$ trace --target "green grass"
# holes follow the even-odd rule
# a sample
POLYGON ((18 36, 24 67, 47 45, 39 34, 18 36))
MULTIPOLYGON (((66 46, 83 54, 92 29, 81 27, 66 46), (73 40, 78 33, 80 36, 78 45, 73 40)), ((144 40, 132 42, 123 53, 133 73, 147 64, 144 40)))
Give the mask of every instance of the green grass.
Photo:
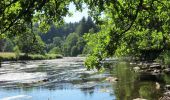
POLYGON ((58 54, 47 54, 43 55, 39 54, 30 54, 27 56, 26 56, 22 53, 20 54, 19 59, 17 59, 15 53, 9 52, 1 52, 0 55, 0 59, 4 61, 8 61, 19 60, 40 60, 53 59, 62 58, 62 55, 58 54))
POLYGON ((0 59, 3 60, 7 61, 10 60, 16 60, 16 57, 15 53, 7 52, 0 52, 0 59))

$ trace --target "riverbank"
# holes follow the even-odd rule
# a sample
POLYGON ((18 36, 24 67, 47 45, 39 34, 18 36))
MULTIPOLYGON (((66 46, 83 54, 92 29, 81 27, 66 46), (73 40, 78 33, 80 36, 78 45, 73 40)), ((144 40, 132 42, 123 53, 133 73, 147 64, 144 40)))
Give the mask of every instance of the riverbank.
POLYGON ((43 54, 45 55, 37 54, 30 54, 26 56, 25 55, 21 53, 18 58, 15 54, 16 53, 8 52, 1 52, 0 55, 0 60, 3 61, 9 61, 24 60, 42 60, 53 59, 62 58, 63 56, 59 54, 43 54))
POLYGON ((134 72, 138 73, 139 76, 138 77, 139 80, 142 81, 150 81, 155 82, 155 87, 157 90, 161 90, 163 94, 163 96, 158 100, 169 100, 170 98, 170 66, 168 65, 155 62, 132 62, 129 64, 133 66, 133 68, 134 72))

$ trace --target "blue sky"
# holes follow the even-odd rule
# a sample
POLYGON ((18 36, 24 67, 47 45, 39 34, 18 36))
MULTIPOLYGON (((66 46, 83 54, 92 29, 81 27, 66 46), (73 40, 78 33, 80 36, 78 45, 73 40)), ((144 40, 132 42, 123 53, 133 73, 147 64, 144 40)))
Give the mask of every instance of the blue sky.
POLYGON ((73 15, 71 17, 67 16, 64 18, 65 22, 69 23, 70 22, 77 22, 81 20, 83 16, 86 17, 88 17, 88 11, 87 7, 84 6, 84 8, 82 12, 76 11, 75 5, 72 3, 69 5, 69 10, 73 15))

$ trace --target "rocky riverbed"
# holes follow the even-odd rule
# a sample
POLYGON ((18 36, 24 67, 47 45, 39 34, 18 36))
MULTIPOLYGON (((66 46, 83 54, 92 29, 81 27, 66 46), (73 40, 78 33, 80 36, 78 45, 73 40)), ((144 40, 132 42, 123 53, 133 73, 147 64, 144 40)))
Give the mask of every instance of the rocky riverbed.
POLYGON ((139 79, 142 80, 154 81, 155 82, 155 86, 157 90, 158 89, 162 90, 163 94, 163 96, 159 98, 161 99, 158 100, 170 100, 170 83, 168 82, 167 81, 164 77, 167 76, 165 77, 170 77, 170 67, 167 65, 163 65, 159 63, 153 62, 144 62, 134 63, 135 62, 129 64, 133 66, 133 70, 138 73, 139 73, 139 79))
MULTIPOLYGON (((170 80, 168 74, 162 74, 162 72, 157 72, 153 70, 160 70, 158 67, 158 64, 155 64, 157 67, 151 67, 150 71, 143 67, 142 63, 130 65, 129 63, 115 60, 111 61, 107 60, 108 69, 102 72, 98 72, 97 70, 87 70, 84 66, 83 62, 84 58, 80 57, 67 57, 62 59, 48 60, 27 61, 9 62, 2 62, 2 66, 0 69, 0 100, 14 100, 18 99, 25 100, 56 100, 56 98, 62 100, 113 100, 117 99, 122 100, 157 100, 162 97, 166 98, 164 94, 166 85, 170 84, 170 80), (153 73, 161 73, 156 75, 152 74, 153 80, 148 79, 145 77, 153 73), (147 74, 141 74, 143 73, 149 73, 147 74)), ((167 91, 168 93, 168 86, 167 91)))

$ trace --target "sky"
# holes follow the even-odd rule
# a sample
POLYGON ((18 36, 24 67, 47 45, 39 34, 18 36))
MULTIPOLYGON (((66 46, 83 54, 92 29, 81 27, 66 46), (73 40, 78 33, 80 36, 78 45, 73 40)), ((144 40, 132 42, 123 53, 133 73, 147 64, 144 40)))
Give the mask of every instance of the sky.
POLYGON ((77 12, 75 6, 72 2, 69 6, 69 11, 73 14, 70 18, 69 16, 64 17, 64 19, 66 23, 75 22, 79 22, 82 18, 83 16, 87 18, 88 16, 88 11, 87 7, 84 7, 83 11, 82 12, 78 11, 77 12))

